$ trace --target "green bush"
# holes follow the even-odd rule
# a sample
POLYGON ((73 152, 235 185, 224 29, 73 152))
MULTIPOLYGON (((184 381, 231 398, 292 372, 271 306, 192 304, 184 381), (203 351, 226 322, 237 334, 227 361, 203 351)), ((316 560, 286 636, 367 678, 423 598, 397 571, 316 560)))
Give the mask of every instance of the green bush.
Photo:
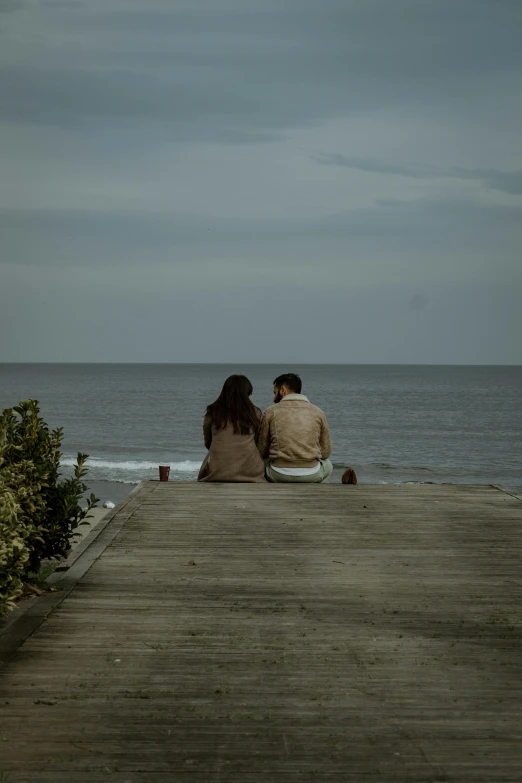
POLYGON ((14 606, 14 601, 22 592, 22 579, 29 556, 30 551, 27 545, 27 540, 33 531, 31 527, 24 525, 20 518, 20 507, 16 499, 16 493, 8 486, 8 477, 4 473, 4 464, 3 455, 5 440, 5 431, 0 427, 0 616, 7 614, 14 606))
POLYGON ((24 574, 38 571, 42 559, 62 557, 69 551, 77 526, 83 523, 98 500, 92 493, 83 509, 78 502, 87 489, 83 479, 87 472, 85 465, 88 455, 79 453, 72 478, 60 480, 60 447, 63 434, 63 429, 50 430, 40 416, 37 401, 27 400, 12 408, 4 410, 0 418, 0 530, 2 543, 0 550, 0 614, 5 613, 20 593, 24 574))

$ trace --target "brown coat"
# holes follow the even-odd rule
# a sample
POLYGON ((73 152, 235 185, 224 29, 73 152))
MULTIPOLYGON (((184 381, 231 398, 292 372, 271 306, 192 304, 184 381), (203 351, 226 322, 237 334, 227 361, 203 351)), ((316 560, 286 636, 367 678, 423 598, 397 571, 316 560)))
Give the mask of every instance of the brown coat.
POLYGON ((311 467, 317 464, 319 459, 325 459, 330 456, 332 447, 329 429, 326 417, 322 410, 309 402, 306 396, 299 394, 289 394, 278 403, 266 409, 262 420, 258 443, 258 447, 262 457, 269 458, 273 465, 283 467, 311 467))
POLYGON ((199 471, 198 481, 211 482, 233 482, 248 483, 265 482, 264 463, 259 453, 256 443, 256 435, 252 433, 247 435, 235 434, 232 425, 228 424, 225 429, 217 429, 211 425, 209 417, 205 417, 203 425, 204 440, 208 453, 199 471))

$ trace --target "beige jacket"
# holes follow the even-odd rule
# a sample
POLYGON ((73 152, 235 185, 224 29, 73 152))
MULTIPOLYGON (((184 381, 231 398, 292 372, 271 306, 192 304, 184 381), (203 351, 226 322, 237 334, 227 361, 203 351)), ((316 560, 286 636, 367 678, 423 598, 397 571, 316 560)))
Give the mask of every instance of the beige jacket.
POLYGON ((242 435, 234 433, 232 425, 228 425, 223 429, 217 429, 212 426, 209 418, 205 416, 203 426, 204 440, 208 453, 199 471, 198 481, 207 482, 232 482, 255 483, 265 481, 264 470, 264 465, 256 445, 256 433, 242 435))
POLYGON ((306 396, 299 394, 289 394, 278 403, 266 409, 262 419, 258 442, 258 448, 263 458, 269 457, 273 465, 281 467, 314 467, 319 459, 325 459, 330 456, 332 447, 329 429, 325 414, 321 409, 310 403, 306 396))

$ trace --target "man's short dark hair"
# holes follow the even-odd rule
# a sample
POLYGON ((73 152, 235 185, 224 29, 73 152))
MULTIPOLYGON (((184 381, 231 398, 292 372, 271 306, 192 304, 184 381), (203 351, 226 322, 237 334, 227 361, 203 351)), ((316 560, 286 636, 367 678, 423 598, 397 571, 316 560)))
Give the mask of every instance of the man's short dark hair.
POLYGON ((283 386, 287 388, 289 392, 300 394, 302 387, 302 382, 298 374, 291 373, 287 373, 279 376, 274 380, 273 385, 279 389, 283 386))

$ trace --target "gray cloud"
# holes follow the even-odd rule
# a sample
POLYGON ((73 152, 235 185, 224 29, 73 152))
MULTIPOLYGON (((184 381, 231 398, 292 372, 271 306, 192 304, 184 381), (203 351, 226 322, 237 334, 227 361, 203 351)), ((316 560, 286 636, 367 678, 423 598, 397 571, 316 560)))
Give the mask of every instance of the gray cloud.
MULTIPOLYGON (((522 195, 522 170, 519 170, 510 172, 486 169, 478 169, 470 172, 468 171, 462 171, 462 178, 467 179, 477 179, 482 181, 487 187, 510 194, 517 195, 522 195)), ((454 169, 455 177, 459 177, 459 169, 454 169)))
POLYGON ((151 0, 5 0, 0 5, 0 155, 0 357, 148 360, 163 354, 155 335, 175 331, 179 351, 172 359, 232 361, 243 345, 254 346, 252 360, 286 360, 296 344, 281 338, 281 313, 315 313, 311 361, 339 358, 346 329, 357 330, 358 355, 350 360, 400 361, 411 354, 415 360, 499 360, 519 360, 522 224, 520 140, 522 124, 520 27, 522 4, 516 0, 151 0), (70 334, 62 326, 79 318, 70 334), (195 326, 178 341, 191 318, 195 326), (231 352, 218 354, 227 339, 231 352), (205 353, 210 331, 213 349, 205 353))
POLYGON ((219 139, 228 133, 252 132, 255 142, 260 134, 333 117, 353 116, 357 112, 407 105, 446 106, 461 103, 463 90, 471 107, 484 98, 480 75, 509 77, 520 68, 521 57, 514 29, 521 16, 516 7, 505 3, 492 12, 491 4, 474 0, 461 0, 457 8, 447 0, 417 4, 411 0, 356 2, 292 3, 263 7, 251 0, 241 7, 198 10, 154 4, 146 10, 134 10, 117 1, 101 6, 73 3, 70 7, 41 5, 47 12, 44 30, 35 38, 29 59, 9 56, 0 74, 0 108, 4 121, 81 126, 98 122, 111 123, 125 118, 150 123, 170 124, 178 139, 204 138, 219 139))
POLYGON ((0 234, 3 238, 4 258, 11 263, 45 266, 84 264, 117 267, 167 261, 174 266, 211 258, 235 258, 264 257, 266 266, 294 266, 298 259, 309 264, 321 256, 323 269, 316 267, 316 281, 320 282, 325 269, 343 262, 347 270, 356 258, 390 257, 390 242, 397 246, 400 255, 414 259, 420 271, 435 247, 439 253, 458 253, 463 246, 477 254, 468 271, 486 262, 494 245, 503 244, 506 269, 516 276, 519 268, 519 249, 522 244, 522 205, 496 206, 454 201, 381 199, 372 208, 351 210, 341 213, 310 218, 210 218, 187 214, 151 214, 86 210, 5 210, 0 212, 0 234))
POLYGON ((457 166, 446 168, 417 164, 406 164, 387 162, 376 159, 358 159, 337 153, 325 154, 317 153, 312 158, 321 165, 332 165, 372 173, 396 176, 422 180, 445 179, 474 180, 480 182, 486 187, 516 195, 522 195, 522 170, 510 171, 504 171, 489 169, 467 169, 457 166))
POLYGON ((322 165, 330 165, 339 166, 371 173, 377 173, 408 177, 416 179, 426 179, 439 178, 443 176, 439 167, 385 162, 374 159, 359 159, 343 155, 339 153, 332 153, 328 154, 318 153, 312 157, 316 162, 322 165))
POLYGON ((313 289, 301 284, 282 284, 278 278, 248 291, 229 279, 227 287, 218 296, 214 286, 201 286, 191 292, 176 287, 165 275, 147 276, 154 288, 143 286, 144 277, 114 276, 109 268, 85 276, 69 269, 54 280, 35 269, 35 275, 24 280, 13 267, 9 276, 11 292, 18 291, 18 305, 5 303, 6 290, 0 289, 0 322, 7 310, 8 325, 18 333, 16 346, 7 330, 0 329, 0 353, 5 361, 20 359, 62 361, 127 361, 246 362, 251 361, 293 363, 334 362, 419 363, 521 363, 522 349, 519 338, 522 327, 522 313, 517 292, 500 285, 423 285, 422 293, 430 298, 429 308, 413 310, 405 306, 419 289, 402 285, 375 285, 328 286, 327 281, 313 289), (313 325, 304 341, 296 327, 296 313, 305 313, 313 325))

